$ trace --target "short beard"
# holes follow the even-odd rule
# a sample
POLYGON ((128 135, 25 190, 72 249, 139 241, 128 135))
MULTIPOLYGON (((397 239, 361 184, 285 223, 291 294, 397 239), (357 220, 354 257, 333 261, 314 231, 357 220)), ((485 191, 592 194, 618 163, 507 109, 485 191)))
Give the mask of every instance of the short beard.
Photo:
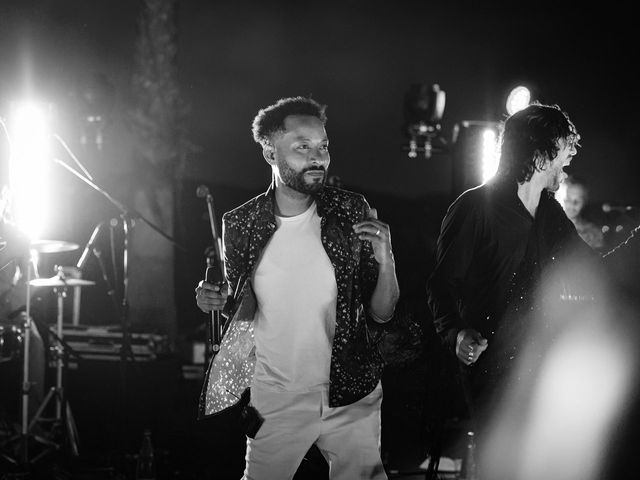
POLYGON ((300 193, 311 195, 316 194, 322 191, 326 182, 327 176, 327 171, 322 167, 310 167, 305 169, 300 172, 295 171, 284 162, 281 162, 278 167, 283 183, 292 189, 300 193), (304 178, 304 174, 309 171, 322 171, 324 174, 322 181, 319 182, 307 183, 304 178))

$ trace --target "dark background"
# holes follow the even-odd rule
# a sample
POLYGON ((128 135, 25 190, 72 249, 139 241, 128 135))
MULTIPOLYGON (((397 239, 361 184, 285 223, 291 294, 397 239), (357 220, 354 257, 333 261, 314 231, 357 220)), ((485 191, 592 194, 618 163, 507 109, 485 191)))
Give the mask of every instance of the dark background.
MULTIPOLYGON (((311 94, 328 107, 333 159, 332 172, 354 187, 412 199, 428 193, 447 193, 447 157, 409 160, 402 151, 403 94, 411 83, 437 83, 448 94, 442 132, 448 138, 454 124, 463 120, 500 120, 505 116, 504 103, 509 89, 519 83, 527 84, 542 103, 557 103, 568 112, 582 135, 582 147, 574 169, 593 181, 593 201, 636 201, 638 169, 633 146, 637 129, 635 75, 631 66, 636 57, 631 12, 602 6, 577 8, 565 2, 537 2, 527 7, 502 2, 472 6, 470 2, 449 2, 445 5, 425 2, 346 1, 340 2, 235 2, 228 4, 199 1, 177 1, 178 78, 183 97, 191 107, 188 125, 191 139, 201 150, 190 159, 188 177, 199 181, 262 190, 270 175, 250 137, 250 122, 258 109, 283 96, 311 94)), ((21 94, 28 83, 35 94, 57 104, 65 120, 73 120, 73 93, 95 73, 102 73, 115 88, 117 114, 128 106, 140 1, 21 1, 5 0, 0 7, 0 97, 5 103, 21 94)), ((112 144, 107 166, 92 158, 81 158, 94 172, 115 175, 128 161, 112 144)), ((59 125, 70 144, 80 135, 66 122, 59 125)), ((111 135, 122 134, 114 124, 111 135)))
MULTIPOLYGON (((634 14, 617 5, 579 6, 564 2, 506 3, 375 1, 308 2, 177 1, 177 79, 183 100, 190 109, 184 124, 195 148, 188 157, 184 176, 176 181, 186 194, 175 206, 175 236, 188 250, 175 252, 176 343, 202 338, 203 316, 193 303, 193 288, 205 271, 205 248, 211 244, 206 205, 195 194, 197 185, 208 185, 220 215, 265 189, 271 174, 250 134, 250 124, 258 109, 284 96, 310 95, 328 107, 332 159, 331 174, 339 177, 345 187, 362 192, 391 226, 403 296, 411 300, 411 314, 423 326, 422 350, 389 368, 386 375, 383 447, 389 463, 400 468, 414 467, 424 459, 429 443, 435 438, 442 397, 433 392, 450 388, 441 377, 442 365, 423 297, 440 220, 453 196, 453 155, 445 150, 429 159, 406 157, 403 129, 403 95, 411 83, 439 84, 447 98, 441 137, 451 145, 453 126, 465 120, 501 121, 505 116, 504 102, 510 89, 520 83, 530 87, 536 100, 561 106, 579 128, 582 146, 570 169, 590 181, 592 210, 598 211, 601 203, 640 204, 640 169, 635 145, 639 128, 634 14)), ((9 101, 28 92, 56 105, 59 133, 105 189, 121 199, 147 176, 133 167, 133 138, 127 121, 132 101, 133 54, 142 2, 126 0, 3 0, 0 4, 0 116, 7 116, 9 101), (79 91, 97 75, 113 87, 113 99, 100 152, 92 143, 94 133, 84 122, 79 91)), ((70 391, 78 400, 80 430, 91 451, 117 449, 135 453, 143 423, 154 427, 159 445, 183 458, 171 462, 209 471, 242 468, 242 437, 236 433, 233 415, 215 421, 213 426, 196 426, 193 419, 199 379, 183 379, 169 362, 143 366, 143 373, 119 372, 117 364, 86 366, 72 373, 70 391), (117 420, 137 418, 126 423, 127 442, 122 443, 117 420), (108 396, 93 384, 111 385, 108 396), (206 464, 207 454, 219 464, 206 464), (146 410, 133 406, 146 401, 146 410)), ((84 244, 96 223, 114 214, 110 205, 95 192, 60 170, 51 177, 58 191, 59 238, 84 244)), ((83 322, 90 324, 116 323, 103 285, 83 295, 83 322)), ((631 228, 638 222, 634 215, 609 221, 631 228)), ((458 405, 446 404, 443 411, 454 418, 459 412, 458 405)))

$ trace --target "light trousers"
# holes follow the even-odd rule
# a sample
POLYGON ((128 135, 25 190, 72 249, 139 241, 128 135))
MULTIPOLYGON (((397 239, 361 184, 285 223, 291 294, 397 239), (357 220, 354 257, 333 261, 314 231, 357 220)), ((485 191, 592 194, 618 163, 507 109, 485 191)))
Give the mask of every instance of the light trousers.
POLYGON ((350 405, 332 408, 328 407, 328 391, 297 393, 269 391, 255 387, 251 388, 251 403, 265 419, 255 439, 247 439, 246 465, 243 480, 281 480, 292 479, 309 448, 315 443, 329 465, 329 472, 331 480, 387 480, 380 454, 380 410, 382 399, 382 388, 380 383, 369 395, 350 405))

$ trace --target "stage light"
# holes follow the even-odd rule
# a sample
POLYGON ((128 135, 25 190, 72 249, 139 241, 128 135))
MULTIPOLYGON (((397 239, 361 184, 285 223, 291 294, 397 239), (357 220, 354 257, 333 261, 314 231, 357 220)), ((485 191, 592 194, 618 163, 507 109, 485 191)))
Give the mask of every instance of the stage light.
POLYGON ((491 128, 487 128, 482 135, 481 155, 482 169, 482 183, 486 182, 494 176, 497 171, 499 161, 498 138, 497 132, 491 128))
POLYGON ((499 158, 499 150, 498 139, 500 126, 498 122, 475 120, 465 120, 454 125, 452 136, 452 193, 458 195, 467 189, 475 187, 489 180, 497 170, 499 158))
POLYGON ((557 191, 555 192, 554 197, 559 204, 563 206, 567 195, 567 184, 564 182, 562 182, 559 187, 557 191))
POLYGON ((525 108, 529 105, 531 98, 531 92, 527 87, 523 86, 518 86, 513 88, 508 96, 506 103, 506 109, 508 114, 511 115, 525 108))
POLYGON ((445 143, 440 136, 441 122, 444 112, 446 100, 445 92, 436 84, 429 85, 423 84, 412 84, 404 95, 404 113, 405 121, 403 129, 405 134, 408 138, 408 144, 405 148, 410 158, 416 158, 420 151, 428 159, 435 153, 444 150, 445 143))
POLYGON ((49 156, 49 128, 50 108, 45 105, 29 101, 23 101, 12 104, 9 126, 9 132, 11 143, 10 166, 10 184, 12 195, 12 209, 15 220, 20 229, 33 239, 37 239, 46 227, 46 222, 49 217, 49 171, 50 167, 49 156))

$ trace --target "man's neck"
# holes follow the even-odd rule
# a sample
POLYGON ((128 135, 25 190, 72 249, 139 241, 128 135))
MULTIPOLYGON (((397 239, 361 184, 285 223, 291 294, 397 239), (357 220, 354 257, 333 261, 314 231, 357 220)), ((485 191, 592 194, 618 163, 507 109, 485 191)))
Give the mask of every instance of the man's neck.
POLYGON ((531 216, 535 218, 540 199, 540 196, 543 189, 543 185, 536 181, 535 177, 529 181, 522 184, 518 184, 518 196, 527 210, 528 210, 531 216))
POLYGON ((276 215, 284 217, 290 217, 298 215, 306 211, 314 200, 311 195, 302 193, 292 189, 285 185, 280 184, 275 187, 275 211, 276 215))

